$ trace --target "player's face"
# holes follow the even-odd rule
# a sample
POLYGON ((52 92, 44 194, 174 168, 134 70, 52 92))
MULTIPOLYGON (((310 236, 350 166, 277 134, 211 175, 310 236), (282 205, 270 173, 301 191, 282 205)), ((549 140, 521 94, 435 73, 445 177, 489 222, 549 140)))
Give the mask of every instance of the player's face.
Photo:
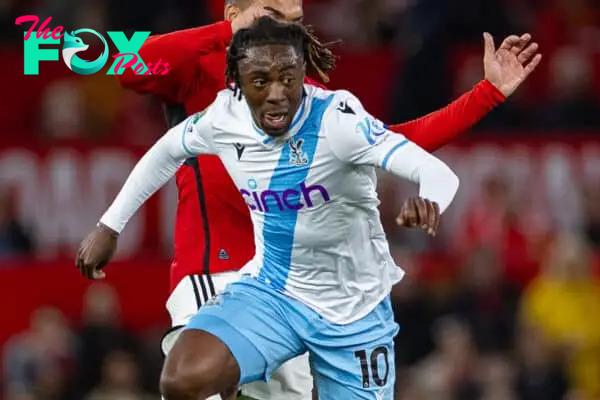
POLYGON ((228 4, 226 5, 224 14, 226 20, 233 20, 248 7, 252 5, 256 2, 260 1, 260 5, 272 18, 282 20, 297 22, 302 22, 304 15, 302 5, 302 0, 252 0, 250 1, 243 2, 228 4))
POLYGON ((281 19, 289 21, 301 22, 303 18, 302 0, 262 0, 265 10, 269 12, 271 17, 277 19, 281 19))
POLYGON ((305 72, 303 57, 291 46, 285 45, 265 45, 247 49, 247 57, 241 60, 238 65, 243 92, 250 107, 254 119, 258 126, 267 134, 273 136, 281 136, 287 132, 302 101, 305 72))

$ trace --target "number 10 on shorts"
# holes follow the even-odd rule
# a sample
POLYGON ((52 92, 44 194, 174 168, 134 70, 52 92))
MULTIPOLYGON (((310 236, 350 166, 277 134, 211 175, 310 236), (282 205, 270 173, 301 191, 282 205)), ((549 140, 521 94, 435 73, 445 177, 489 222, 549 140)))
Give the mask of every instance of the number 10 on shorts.
POLYGON ((378 386, 381 387, 385 386, 388 380, 389 368, 388 352, 387 348, 382 346, 383 347, 378 347, 372 351, 370 356, 366 350, 359 350, 354 353, 355 357, 359 360, 361 366, 362 378, 362 384, 363 388, 369 388, 371 380, 378 386), (385 365, 383 372, 383 377, 380 373, 379 368, 381 357, 385 365))

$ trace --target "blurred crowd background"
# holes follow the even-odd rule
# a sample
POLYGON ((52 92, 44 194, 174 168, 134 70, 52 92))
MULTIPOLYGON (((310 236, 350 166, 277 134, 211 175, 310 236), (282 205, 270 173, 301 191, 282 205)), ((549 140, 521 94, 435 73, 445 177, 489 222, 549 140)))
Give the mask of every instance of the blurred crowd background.
MULTIPOLYGON (((304 0, 307 21, 326 39, 341 39, 339 68, 333 75, 331 88, 346 88, 357 94, 371 112, 388 122, 408 121, 445 105, 482 78, 483 31, 490 31, 499 43, 506 34, 531 32, 545 54, 542 65, 514 96, 484 119, 465 138, 437 152, 460 174, 462 185, 457 201, 442 219, 442 233, 434 240, 395 227, 393 221, 402 199, 415 191, 414 187, 381 174, 382 217, 398 263, 409 272, 392 294, 400 329, 396 349, 399 400, 483 399, 488 400, 600 400, 600 188, 600 2, 590 0, 304 0)), ((41 62, 39 76, 23 75, 23 32, 30 27, 13 24, 20 15, 53 16, 50 28, 61 24, 69 31, 79 29, 167 32, 208 23, 222 18, 223 0, 122 1, 106 0, 0 0, 0 54, 3 103, 0 114, 0 294, 4 307, 0 331, 3 400, 87 399, 157 399, 157 382, 162 360, 158 343, 169 322, 163 306, 168 290, 168 272, 176 194, 173 184, 158 193, 126 230, 120 243, 117 265, 109 267, 107 282, 91 284, 80 277, 72 262, 76 247, 110 202, 136 160, 165 130, 161 109, 156 100, 120 90, 114 78, 101 72, 84 78, 68 70, 62 62, 41 62)), ((92 47, 81 57, 97 58, 92 47)))

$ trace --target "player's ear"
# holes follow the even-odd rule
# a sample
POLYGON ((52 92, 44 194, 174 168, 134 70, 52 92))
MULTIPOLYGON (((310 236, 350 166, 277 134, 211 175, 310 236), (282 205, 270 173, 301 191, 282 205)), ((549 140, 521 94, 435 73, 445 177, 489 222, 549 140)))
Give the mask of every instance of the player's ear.
POLYGON ((224 14, 225 20, 232 21, 241 13, 241 10, 237 4, 231 3, 228 2, 225 7, 224 14))

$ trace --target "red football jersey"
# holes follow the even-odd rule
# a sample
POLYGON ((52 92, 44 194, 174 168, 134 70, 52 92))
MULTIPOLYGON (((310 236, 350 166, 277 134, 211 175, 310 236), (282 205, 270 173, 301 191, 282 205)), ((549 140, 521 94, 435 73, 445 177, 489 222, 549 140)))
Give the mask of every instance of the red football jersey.
MULTIPOLYGON (((217 156, 200 156, 189 160, 177 171, 176 178, 179 196, 175 227, 175 250, 171 270, 171 286, 172 290, 186 275, 199 274, 210 274, 240 269, 255 254, 253 232, 247 206, 217 156)), ((131 68, 118 77, 123 87, 143 93, 156 95, 171 108, 181 106, 182 117, 201 111, 211 104, 219 91, 225 88, 226 48, 232 38, 231 23, 224 21, 210 25, 149 37, 138 53, 145 60, 161 59, 169 64, 171 69, 166 75, 135 75, 131 68)), ((505 98, 488 81, 482 81, 469 92, 445 108, 420 119, 405 124, 390 126, 393 131, 402 133, 408 138, 428 150, 433 150, 445 144, 478 121, 505 98)))

